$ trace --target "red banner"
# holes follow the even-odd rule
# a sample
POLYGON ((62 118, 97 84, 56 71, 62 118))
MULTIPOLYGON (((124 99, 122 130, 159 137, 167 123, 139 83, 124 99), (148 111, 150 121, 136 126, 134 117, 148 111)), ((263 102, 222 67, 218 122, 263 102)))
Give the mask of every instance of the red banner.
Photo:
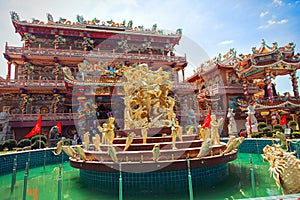
POLYGON ((41 129, 42 119, 42 115, 40 115, 37 122, 29 134, 26 135, 25 138, 29 138, 37 134, 41 134, 41 129))
POLYGON ((202 123, 202 128, 208 128, 210 126, 211 120, 211 113, 209 112, 204 120, 203 125, 202 123))
POLYGON ((58 130, 58 132, 61 136, 62 132, 62 123, 60 122, 58 122, 56 126, 57 126, 58 130))
POLYGON ((286 115, 283 115, 280 121, 280 125, 286 125, 287 123, 286 119, 286 115))

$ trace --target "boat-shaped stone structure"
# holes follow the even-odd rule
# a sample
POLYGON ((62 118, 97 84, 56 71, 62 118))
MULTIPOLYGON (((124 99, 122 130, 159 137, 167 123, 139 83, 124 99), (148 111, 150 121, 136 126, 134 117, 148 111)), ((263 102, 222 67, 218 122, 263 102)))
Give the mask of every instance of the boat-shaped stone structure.
POLYGON ((118 138, 114 140, 113 146, 115 149, 118 162, 115 162, 108 153, 109 145, 100 145, 101 151, 97 151, 92 145, 88 150, 84 150, 87 160, 78 159, 78 157, 70 158, 70 162, 71 166, 84 170, 114 172, 118 172, 121 164, 122 172, 134 172, 132 173, 140 172, 142 173, 152 171, 184 170, 187 170, 187 159, 190 159, 190 168, 208 167, 229 162, 237 158, 237 150, 232 151, 223 155, 227 145, 224 143, 213 145, 209 155, 201 158, 197 157, 201 149, 201 146, 204 141, 197 136, 183 136, 184 141, 176 141, 176 149, 172 149, 172 140, 171 136, 166 136, 164 137, 153 137, 147 138, 147 143, 143 144, 142 138, 138 138, 134 139, 128 150, 124 151, 126 138, 118 138), (153 161, 153 149, 158 143, 160 147, 160 153, 158 161, 153 161))
POLYGON ((188 190, 188 170, 190 170, 192 181, 194 187, 210 187, 228 178, 228 163, 236 159, 238 151, 235 149, 225 153, 229 146, 222 142, 211 146, 211 148, 204 157, 197 157, 203 148, 204 140, 195 135, 183 135, 183 141, 176 141, 176 148, 173 148, 172 137, 169 135, 161 137, 148 137, 145 144, 142 138, 134 138, 129 148, 125 152, 126 138, 115 138, 113 144, 100 144, 101 151, 96 150, 95 145, 90 145, 87 150, 82 149, 85 155, 85 161, 77 155, 70 157, 70 166, 80 169, 80 178, 83 183, 91 188, 105 192, 117 192, 119 188, 119 179, 121 173, 124 191, 137 193, 142 192, 167 193, 176 191, 180 192, 188 190), (160 152, 157 160, 154 159, 155 156, 153 150, 159 143, 160 152), (112 146, 115 151, 115 155, 111 156, 109 152, 112 146), (113 156, 117 158, 117 160, 113 156))

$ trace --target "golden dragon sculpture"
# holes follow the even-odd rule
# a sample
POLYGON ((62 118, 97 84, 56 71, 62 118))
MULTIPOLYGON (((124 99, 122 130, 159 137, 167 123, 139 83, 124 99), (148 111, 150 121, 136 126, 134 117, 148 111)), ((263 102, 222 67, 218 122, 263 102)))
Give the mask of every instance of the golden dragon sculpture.
POLYGON ((295 156, 295 152, 289 152, 283 149, 282 148, 279 144, 274 144, 271 146, 268 145, 264 147, 263 152, 263 157, 265 162, 269 162, 270 166, 269 170, 270 170, 271 175, 274 178, 279 189, 282 187, 282 193, 285 194, 293 194, 300 193, 300 159, 295 156))

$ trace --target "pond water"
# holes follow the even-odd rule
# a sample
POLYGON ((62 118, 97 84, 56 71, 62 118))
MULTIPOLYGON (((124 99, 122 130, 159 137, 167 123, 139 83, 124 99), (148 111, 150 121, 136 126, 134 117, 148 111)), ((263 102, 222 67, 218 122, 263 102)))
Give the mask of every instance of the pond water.
MULTIPOLYGON (((255 154, 239 153, 237 159, 229 163, 229 177, 224 181, 212 187, 206 188, 193 188, 194 194, 194 199, 214 199, 218 200, 225 199, 242 199, 254 197, 251 181, 250 164, 250 157, 252 158, 255 181, 255 189, 256 197, 261 197, 281 195, 281 190, 278 189, 273 178, 270 177, 269 170, 269 164, 264 162, 261 155, 255 154)), ((47 165, 49 166, 30 169, 28 177, 27 195, 27 199, 39 200, 50 200, 57 199, 58 195, 58 179, 59 165, 47 165)), ((69 162, 65 162, 63 165, 62 176, 62 199, 69 200, 90 200, 103 199, 108 200, 119 199, 118 194, 104 194, 86 187, 80 182, 79 171, 80 170, 70 167, 69 162)), ((22 199, 23 195, 24 175, 25 171, 23 170, 17 172, 16 182, 14 191, 11 195, 10 191, 12 176, 11 174, 3 176, 0 176, 0 188, 1 200, 17 200, 22 199)), ((176 190, 170 194, 159 195, 151 194, 146 195, 142 193, 138 196, 129 194, 124 191, 123 194, 123 199, 127 200, 144 199, 159 199, 163 200, 170 199, 189 199, 188 187, 186 193, 176 193, 176 190)))

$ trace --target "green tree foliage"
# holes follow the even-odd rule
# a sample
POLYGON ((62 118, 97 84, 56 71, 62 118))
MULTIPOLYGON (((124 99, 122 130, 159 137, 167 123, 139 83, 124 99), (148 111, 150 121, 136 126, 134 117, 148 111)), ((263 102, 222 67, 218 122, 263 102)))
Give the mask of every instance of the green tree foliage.
POLYGON ((45 148, 46 146, 44 142, 45 141, 40 140, 36 140, 31 146, 31 149, 36 149, 45 148))
POLYGON ((36 140, 42 140, 46 145, 47 141, 47 138, 43 135, 36 135, 32 137, 31 140, 31 144, 34 144, 36 140))
POLYGON ((23 139, 19 141, 17 145, 17 147, 23 148, 24 147, 32 145, 31 144, 31 140, 29 139, 23 139))
POLYGON ((12 148, 14 148, 18 145, 17 144, 16 140, 13 139, 9 139, 5 141, 4 144, 4 148, 6 148, 10 151, 14 149, 12 148))

